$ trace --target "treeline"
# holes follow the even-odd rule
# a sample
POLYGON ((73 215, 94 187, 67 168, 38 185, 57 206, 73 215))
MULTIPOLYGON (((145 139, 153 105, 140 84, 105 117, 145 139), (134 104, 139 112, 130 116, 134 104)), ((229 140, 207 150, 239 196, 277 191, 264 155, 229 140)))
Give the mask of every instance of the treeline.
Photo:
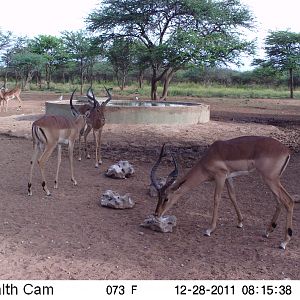
MULTIPOLYGON (((81 85, 97 83, 117 82, 122 91, 127 84, 136 82, 139 87, 151 83, 151 72, 150 67, 144 68, 141 72, 141 68, 137 63, 132 49, 122 49, 114 44, 107 49, 99 48, 97 52, 94 47, 95 43, 94 38, 90 37, 84 30, 78 32, 64 32, 61 37, 41 35, 33 39, 8 35, 6 46, 2 46, 2 51, 0 71, 0 77, 3 87, 9 81, 22 86, 23 89, 29 89, 29 85, 33 84, 42 89, 51 89, 51 83, 58 83, 76 85, 81 85)), ((289 86, 289 72, 263 66, 257 66, 251 71, 239 71, 222 67, 206 67, 190 64, 183 70, 177 71, 173 78, 173 82, 190 82, 202 84, 218 84, 226 86, 257 85, 272 87, 281 86, 289 86)), ((300 85, 300 74, 294 74, 294 88, 300 85)), ((134 48, 132 42, 130 47, 134 48)))

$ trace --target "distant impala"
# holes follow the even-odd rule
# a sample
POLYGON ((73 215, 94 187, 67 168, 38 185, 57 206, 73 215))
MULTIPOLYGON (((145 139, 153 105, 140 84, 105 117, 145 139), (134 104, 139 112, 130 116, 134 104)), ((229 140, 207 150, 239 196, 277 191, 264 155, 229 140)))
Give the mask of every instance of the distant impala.
MULTIPOLYGON (((21 90, 19 87, 15 87, 14 89, 8 91, 2 90, 0 90, 0 107, 1 105, 1 101, 3 105, 3 108, 5 104, 5 110, 7 113, 8 107, 8 102, 16 97, 19 102, 19 106, 18 111, 21 107, 22 101, 20 97, 21 90)), ((2 109, 1 106, 0 109, 2 109)))

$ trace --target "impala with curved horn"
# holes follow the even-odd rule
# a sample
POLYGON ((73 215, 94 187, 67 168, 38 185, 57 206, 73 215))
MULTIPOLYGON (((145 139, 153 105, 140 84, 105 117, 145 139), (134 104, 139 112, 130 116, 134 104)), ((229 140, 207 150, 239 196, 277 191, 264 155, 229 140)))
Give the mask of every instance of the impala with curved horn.
POLYGON ((176 161, 173 156, 173 162, 175 166, 175 170, 169 175, 165 186, 159 188, 155 175, 157 169, 164 154, 164 146, 163 146, 158 160, 151 172, 151 180, 158 193, 158 201, 155 213, 155 217, 160 217, 176 203, 179 198, 195 187, 206 181, 215 181, 214 203, 212 220, 210 227, 206 230, 205 235, 209 237, 216 228, 218 215, 218 209, 224 184, 226 185, 230 199, 236 211, 238 222, 237 226, 241 228, 243 225, 243 218, 237 204, 235 191, 233 184, 233 177, 241 175, 246 175, 255 170, 260 174, 262 178, 274 195, 277 203, 275 212, 267 228, 265 236, 268 237, 271 232, 275 229, 282 206, 284 206, 287 213, 286 218, 286 226, 284 240, 279 247, 285 249, 292 236, 292 222, 294 202, 290 195, 281 184, 280 178, 286 167, 290 158, 290 152, 287 147, 277 140, 270 137, 254 136, 244 136, 224 141, 217 141, 213 143, 193 168, 188 171, 185 175, 178 180, 176 178, 178 174, 176 161))
POLYGON ((96 148, 95 151, 95 160, 96 158, 95 167, 98 168, 100 163, 102 165, 101 152, 101 137, 103 128, 105 124, 105 108, 108 103, 112 98, 109 90, 105 87, 108 97, 105 101, 100 104, 96 99, 92 89, 90 87, 87 93, 87 95, 89 102, 92 106, 86 104, 80 107, 79 110, 83 115, 87 111, 91 112, 90 113, 86 123, 87 125, 84 131, 80 131, 79 142, 79 155, 78 160, 82 160, 81 153, 81 136, 84 135, 85 151, 86 156, 89 160, 90 156, 87 146, 87 137, 91 130, 93 130, 93 134, 96 148))
POLYGON ((32 195, 32 176, 35 162, 37 161, 42 174, 42 186, 47 195, 50 196, 51 194, 46 184, 45 174, 44 170, 45 164, 51 155, 54 149, 58 146, 58 162, 56 175, 55 179, 54 188, 58 188, 58 177, 61 160, 61 144, 68 144, 69 157, 71 172, 71 180, 75 186, 77 182, 74 176, 73 161, 73 151, 75 140, 79 137, 79 133, 86 124, 86 119, 89 114, 87 111, 85 115, 80 114, 73 105, 72 101, 75 91, 74 89, 70 99, 70 108, 75 119, 69 119, 63 116, 45 115, 32 123, 32 133, 34 152, 31 161, 31 167, 28 185, 28 195, 32 195), (44 149, 39 159, 37 159, 38 151, 44 149))

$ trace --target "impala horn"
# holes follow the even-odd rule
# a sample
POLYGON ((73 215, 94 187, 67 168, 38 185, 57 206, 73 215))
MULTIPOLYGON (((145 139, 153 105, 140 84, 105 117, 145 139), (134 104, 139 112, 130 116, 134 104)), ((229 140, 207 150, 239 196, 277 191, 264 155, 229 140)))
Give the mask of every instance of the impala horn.
POLYGON ((99 102, 96 100, 95 96, 91 87, 90 87, 87 92, 87 95, 89 103, 93 105, 93 108, 96 108, 96 106, 99 106, 99 102))
POLYGON ((108 98, 104 103, 103 101, 102 106, 106 106, 108 103, 112 98, 112 96, 109 90, 110 89, 108 89, 104 86, 105 89, 107 93, 108 97, 108 98))
POLYGON ((72 102, 74 94, 75 94, 76 89, 75 88, 72 94, 70 99, 70 103, 71 111, 73 116, 76 117, 79 115, 80 115, 80 114, 76 108, 74 107, 72 102))
POLYGON ((161 192, 164 191, 170 186, 174 183, 178 176, 178 166, 175 158, 173 154, 171 152, 172 160, 174 165, 174 169, 168 176, 166 180, 166 184, 161 187, 159 185, 157 181, 156 176, 155 174, 160 164, 162 159, 165 155, 165 143, 164 143, 161 149, 159 158, 153 167, 150 175, 151 181, 156 190, 161 192))

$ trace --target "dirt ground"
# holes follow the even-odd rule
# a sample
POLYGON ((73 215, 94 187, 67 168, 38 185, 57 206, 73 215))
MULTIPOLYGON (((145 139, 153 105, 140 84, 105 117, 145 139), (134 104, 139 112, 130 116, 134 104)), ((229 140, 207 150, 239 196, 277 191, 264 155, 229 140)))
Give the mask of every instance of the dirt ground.
MULTIPOLYGON (((0 187, 1 194, 0 227, 0 279, 222 279, 300 279, 300 203, 295 204, 293 223, 293 238, 285 251, 278 248, 283 238, 285 223, 285 211, 281 213, 276 230, 267 240, 262 235, 275 209, 275 202, 270 192, 256 174, 235 179, 239 205, 245 218, 243 230, 236 227, 236 215, 225 190, 219 213, 218 229, 211 237, 205 237, 203 233, 210 223, 214 183, 203 184, 186 195, 169 213, 177 216, 177 225, 173 233, 158 233, 140 226, 144 219, 155 211, 156 200, 148 195, 149 174, 163 142, 168 142, 169 149, 174 152, 178 160, 181 175, 189 169, 214 140, 230 138, 243 135, 263 135, 276 137, 289 146, 293 152, 291 161, 281 180, 292 196, 299 197, 300 155, 300 102, 288 100, 197 99, 211 105, 211 120, 208 124, 171 126, 163 125, 105 125, 102 142, 103 164, 99 169, 94 169, 94 160, 75 161, 75 174, 79 186, 72 187, 66 149, 64 150, 58 190, 53 190, 56 162, 56 152, 47 163, 47 176, 52 196, 47 198, 42 190, 39 171, 36 167, 33 182, 33 196, 27 196, 27 186, 32 148, 30 131, 32 121, 44 112, 44 100, 58 99, 59 95, 48 93, 24 93, 20 95, 23 99, 23 109, 17 112, 17 101, 10 101, 9 112, 0 112, 0 187), (132 210, 114 210, 99 206, 99 198, 109 188, 122 194, 129 193, 136 204, 132 210), (119 160, 128 160, 135 168, 135 176, 125 180, 114 180, 104 176, 106 168, 119 160)), ((170 172, 171 164, 167 160, 162 167, 161 175, 170 172)), ((92 137, 89 147, 93 150, 92 137)), ((75 152, 77 158, 78 152, 77 146, 75 152)))

